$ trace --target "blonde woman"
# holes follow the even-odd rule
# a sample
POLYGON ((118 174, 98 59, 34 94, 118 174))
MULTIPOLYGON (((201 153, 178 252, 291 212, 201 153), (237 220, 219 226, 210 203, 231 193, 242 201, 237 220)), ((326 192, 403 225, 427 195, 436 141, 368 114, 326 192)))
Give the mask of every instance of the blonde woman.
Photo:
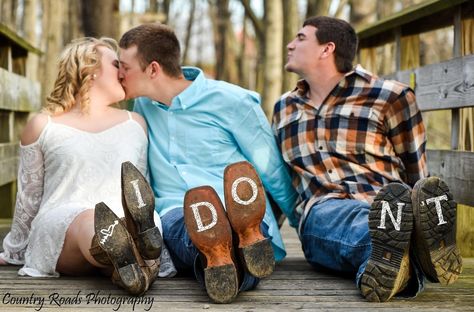
POLYGON ((123 99, 125 94, 118 78, 117 42, 108 38, 83 38, 74 41, 66 47, 60 58, 58 75, 52 92, 43 111, 28 122, 21 136, 17 202, 11 231, 5 238, 3 244, 4 252, 0 254, 0 264, 23 265, 18 274, 39 277, 56 277, 60 274, 77 275, 89 274, 98 271, 113 273, 112 280, 132 294, 143 294, 158 275, 159 259, 163 254, 160 275, 171 275, 175 270, 165 248, 161 249, 160 221, 154 210, 154 199, 145 177, 147 169, 147 142, 146 124, 142 116, 109 106, 123 99))

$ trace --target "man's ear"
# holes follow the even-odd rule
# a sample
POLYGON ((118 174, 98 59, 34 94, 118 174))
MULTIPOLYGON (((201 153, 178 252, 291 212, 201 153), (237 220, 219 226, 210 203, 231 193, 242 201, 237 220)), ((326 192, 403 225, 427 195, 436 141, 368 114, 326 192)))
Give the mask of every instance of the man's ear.
POLYGON ((325 57, 327 57, 333 54, 334 54, 335 50, 335 44, 332 42, 327 42, 323 50, 322 56, 325 57))
POLYGON ((150 78, 154 79, 154 78, 158 77, 158 76, 161 72, 161 67, 158 62, 154 61, 150 63, 148 67, 149 71, 150 78))

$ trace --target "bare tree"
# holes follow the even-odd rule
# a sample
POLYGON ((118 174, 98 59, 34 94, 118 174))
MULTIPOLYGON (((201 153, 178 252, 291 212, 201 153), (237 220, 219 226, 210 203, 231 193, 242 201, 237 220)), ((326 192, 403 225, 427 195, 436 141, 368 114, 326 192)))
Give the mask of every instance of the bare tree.
POLYGON ((328 15, 330 6, 331 4, 331 0, 308 0, 307 3, 307 8, 306 15, 307 19, 309 17, 321 15, 328 15))
POLYGON ((188 61, 188 57, 190 42, 191 37, 192 33, 192 26, 193 26, 196 7, 196 0, 191 0, 188 23, 186 29, 186 31, 184 43, 184 47, 182 59, 185 65, 188 61))
POLYGON ((57 60, 63 46, 62 37, 63 39, 62 29, 63 18, 65 15, 65 11, 63 1, 47 0, 42 0, 42 10, 43 14, 42 19, 42 36, 41 40, 42 42, 41 47, 44 52, 40 65, 42 76, 41 82, 43 95, 43 100, 51 92, 57 73, 57 60))
MULTIPOLYGON (((287 54, 287 50, 286 46, 295 36, 300 25, 298 11, 298 0, 288 0, 283 2, 283 12, 285 13, 285 17, 283 20, 284 24, 283 37, 283 49, 282 53, 283 57, 283 64, 287 63, 286 62, 287 54)), ((295 74, 286 72, 283 68, 283 72, 282 93, 283 93, 295 87, 296 82, 299 77, 295 74)))
POLYGON ((93 0, 81 0, 82 8, 82 17, 84 32, 85 36, 91 36, 96 37, 105 36, 114 37, 114 19, 113 15, 114 11, 114 0, 103 0, 99 1, 93 0))
POLYGON ((280 0, 268 0, 264 2, 265 10, 265 50, 264 57, 264 83, 265 87, 263 91, 263 97, 262 106, 268 118, 272 115, 274 104, 281 94, 282 84, 282 52, 283 26, 281 22, 283 18, 283 6, 280 0))

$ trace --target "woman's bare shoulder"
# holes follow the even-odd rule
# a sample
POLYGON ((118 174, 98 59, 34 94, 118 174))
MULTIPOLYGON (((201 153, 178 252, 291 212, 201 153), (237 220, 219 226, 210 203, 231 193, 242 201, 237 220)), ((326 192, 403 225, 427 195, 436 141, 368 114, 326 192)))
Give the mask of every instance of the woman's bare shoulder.
POLYGON ((48 122, 48 115, 44 113, 38 113, 31 118, 27 123, 21 135, 21 145, 28 145, 33 143, 37 141, 41 134, 44 128, 48 122))
POLYGON ((145 134, 147 134, 147 124, 144 118, 139 114, 135 112, 131 112, 132 116, 132 118, 140 124, 144 130, 145 134))

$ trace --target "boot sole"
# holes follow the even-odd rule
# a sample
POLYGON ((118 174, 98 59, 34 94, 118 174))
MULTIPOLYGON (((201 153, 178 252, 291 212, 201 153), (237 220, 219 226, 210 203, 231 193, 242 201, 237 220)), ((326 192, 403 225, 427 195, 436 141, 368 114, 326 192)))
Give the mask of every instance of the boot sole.
POLYGON ((142 294, 146 289, 146 280, 134 254, 132 245, 133 241, 126 228, 112 210, 105 204, 101 202, 95 206, 95 231, 98 236, 99 244, 109 257, 118 275, 123 287, 130 293, 136 295, 142 294))
POLYGON ((256 171, 250 163, 243 161, 227 166, 224 173, 224 189, 227 212, 227 215, 233 230, 236 234, 239 242, 239 253, 242 257, 246 270, 252 275, 258 278, 268 277, 273 271, 275 264, 274 255, 270 240, 264 237, 260 227, 264 217, 266 208, 266 203, 264 189, 261 181, 256 171), (239 178, 241 182, 236 183, 239 178))
MULTIPOLYGON (((162 245, 162 236, 159 230, 154 223, 154 215, 155 201, 154 194, 149 184, 140 172, 131 162, 124 162, 122 165, 122 181, 123 203, 124 209, 128 209, 129 215, 132 219, 136 229, 136 233, 138 248, 143 258, 148 260, 160 258, 162 245), (138 195, 135 187, 140 190, 138 195)), ((124 214, 127 218, 127 213, 124 214)))
POLYGON ((413 218, 411 201, 409 189, 404 185, 397 183, 391 183, 380 190, 375 198, 369 213, 369 228, 372 245, 372 251, 365 270, 361 279, 361 291, 363 295, 367 300, 375 302, 384 302, 388 300, 392 297, 395 285, 401 266, 404 254, 408 251, 413 225, 413 218), (398 212, 397 202, 406 204, 402 210, 402 215, 400 225, 400 230, 396 230, 387 213, 385 223, 385 229, 380 228, 382 213, 382 201, 388 202, 394 217, 397 218, 398 212))
POLYGON ((187 191, 184 200, 184 220, 189 237, 197 249, 203 254, 206 259, 207 265, 204 271, 206 288, 207 293, 212 300, 217 303, 226 303, 230 302, 237 296, 238 290, 238 279, 236 267, 232 259, 232 231, 224 209, 220 200, 217 194, 213 188, 209 186, 201 186, 187 191), (209 203, 215 208, 214 212, 211 208, 201 203, 209 203), (193 206, 197 211, 199 218, 194 213, 193 206))
POLYGON ((415 253, 428 279, 435 282, 445 285, 451 284, 458 278, 462 271, 462 258, 459 250, 456 244, 456 203, 446 184, 440 179, 436 177, 432 177, 418 181, 415 185, 412 196, 415 221, 415 238, 416 246, 415 253), (442 220, 438 215, 436 208, 435 203, 426 203, 427 199, 436 197, 446 195, 448 199, 440 201, 441 205, 442 220))

